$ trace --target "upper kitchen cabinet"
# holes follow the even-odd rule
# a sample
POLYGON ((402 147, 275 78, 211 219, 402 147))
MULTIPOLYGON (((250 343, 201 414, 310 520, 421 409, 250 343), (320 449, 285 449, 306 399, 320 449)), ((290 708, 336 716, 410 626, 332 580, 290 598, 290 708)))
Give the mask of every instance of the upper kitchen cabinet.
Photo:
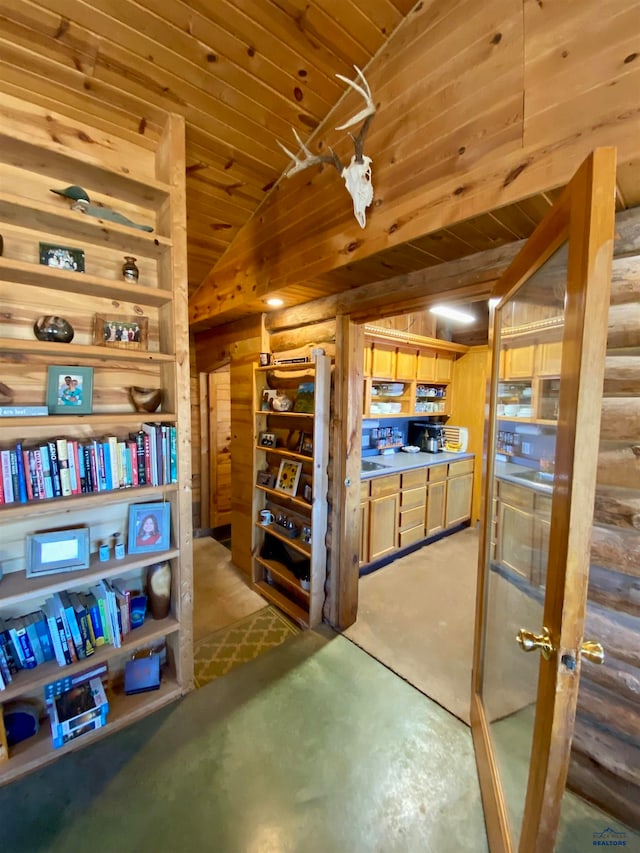
POLYGON ((364 415, 376 417, 383 416, 410 416, 427 414, 440 415, 448 414, 452 387, 454 362, 457 356, 466 352, 468 347, 434 339, 367 326, 365 333, 363 372, 365 380, 364 401, 364 415))

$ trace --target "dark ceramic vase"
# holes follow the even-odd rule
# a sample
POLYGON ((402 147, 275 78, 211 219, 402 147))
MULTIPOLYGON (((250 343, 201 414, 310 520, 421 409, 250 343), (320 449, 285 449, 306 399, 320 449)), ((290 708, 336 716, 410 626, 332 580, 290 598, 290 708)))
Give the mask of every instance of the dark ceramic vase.
POLYGON ((50 315, 41 317, 34 323, 33 330, 37 339, 42 341, 70 343, 74 336, 74 331, 70 323, 63 318, 55 316, 50 315))
POLYGON ((153 619, 164 619, 168 614, 170 609, 171 587, 171 566, 169 561, 165 561, 148 566, 146 575, 148 607, 153 619))

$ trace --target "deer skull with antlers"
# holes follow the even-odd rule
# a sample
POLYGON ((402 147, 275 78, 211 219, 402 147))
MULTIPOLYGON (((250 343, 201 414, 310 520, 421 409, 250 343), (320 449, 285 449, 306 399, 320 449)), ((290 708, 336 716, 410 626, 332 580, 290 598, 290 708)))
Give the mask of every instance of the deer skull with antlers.
POLYGON ((346 188, 353 200, 354 214, 362 229, 366 224, 366 209, 373 201, 373 188, 371 180, 371 159, 363 154, 364 140, 376 110, 368 83, 363 73, 358 67, 354 66, 362 85, 339 74, 335 75, 361 95, 365 101, 364 108, 342 125, 338 126, 337 130, 346 129, 364 121, 357 136, 351 135, 354 145, 354 153, 348 166, 344 166, 335 152, 331 149, 331 154, 315 155, 305 146, 294 128, 293 132, 304 156, 298 157, 286 148, 281 142, 277 143, 294 162, 284 174, 288 177, 311 166, 326 162, 333 164, 345 183, 346 188))

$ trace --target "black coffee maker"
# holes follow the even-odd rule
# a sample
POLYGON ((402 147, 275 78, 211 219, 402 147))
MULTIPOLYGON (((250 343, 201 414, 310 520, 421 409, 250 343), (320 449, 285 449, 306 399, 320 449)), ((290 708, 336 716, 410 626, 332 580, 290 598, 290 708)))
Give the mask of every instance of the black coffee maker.
POLYGON ((410 426, 409 435, 410 443, 419 447, 422 452, 435 453, 441 452, 444 448, 444 430, 442 424, 434 424, 424 421, 411 421, 410 426))

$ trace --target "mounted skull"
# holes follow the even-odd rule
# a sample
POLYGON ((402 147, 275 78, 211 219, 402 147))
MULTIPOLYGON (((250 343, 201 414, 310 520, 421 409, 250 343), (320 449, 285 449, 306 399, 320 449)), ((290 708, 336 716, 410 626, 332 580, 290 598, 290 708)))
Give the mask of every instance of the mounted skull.
POLYGON ((288 177, 311 166, 326 162, 333 164, 344 181, 346 188, 353 200, 354 214, 362 229, 366 224, 366 208, 371 205, 373 198, 373 188, 371 178, 371 159, 363 154, 363 147, 365 138, 376 110, 368 83, 363 73, 358 67, 354 67, 363 86, 339 74, 335 75, 361 95, 365 101, 365 107, 336 130, 346 129, 364 121, 357 136, 351 135, 354 145, 354 153, 348 166, 344 166, 332 148, 330 155, 314 155, 304 144, 294 128, 293 133, 304 155, 301 159, 287 149, 281 142, 277 143, 294 162, 284 174, 288 177))

